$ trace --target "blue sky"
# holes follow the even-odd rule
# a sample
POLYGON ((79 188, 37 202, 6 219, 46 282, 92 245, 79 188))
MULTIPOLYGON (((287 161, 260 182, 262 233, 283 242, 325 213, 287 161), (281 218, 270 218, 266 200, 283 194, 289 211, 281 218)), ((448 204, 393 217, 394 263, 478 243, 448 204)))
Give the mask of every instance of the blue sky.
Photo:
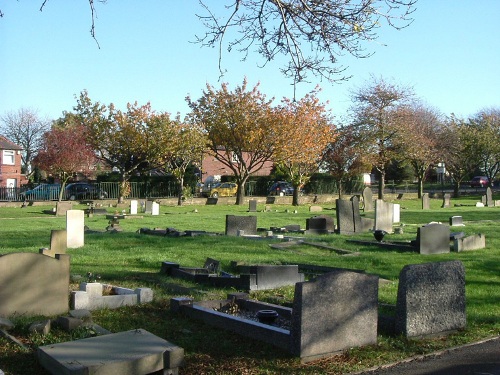
MULTIPOLYGON (((20 0, 1 3, 0 8, 5 15, 0 21, 0 115, 23 108, 37 109, 41 117, 58 118, 76 104, 75 96, 86 88, 91 99, 124 108, 127 102, 151 103, 154 110, 185 114, 189 111, 185 98, 189 94, 194 100, 201 96, 206 83, 220 87, 217 51, 194 44, 195 36, 203 34, 203 27, 194 14, 202 11, 196 0, 109 0, 105 5, 97 3, 96 35, 101 49, 90 36, 91 17, 87 0, 49 0, 42 13, 38 10, 42 0, 20 0)), ((404 85, 412 86, 417 96, 445 115, 454 113, 465 118, 485 108, 500 107, 500 39, 498 35, 498 21, 500 17, 500 0, 419 0, 412 25, 400 31, 383 26, 378 42, 366 44, 366 49, 375 53, 372 57, 358 60, 347 56, 340 62, 348 67, 347 74, 354 76, 347 82, 333 84, 312 79, 310 84, 299 84, 296 97, 303 96, 318 84, 323 88, 320 97, 336 117, 344 116, 350 105, 350 93, 366 84, 372 75, 404 85)), ((264 68, 257 68, 262 59, 254 52, 244 63, 241 55, 233 53, 223 55, 223 65, 228 70, 222 80, 235 87, 246 77, 252 86, 260 82, 260 90, 269 97, 276 97, 276 103, 283 97, 293 97, 291 82, 279 74, 279 62, 269 64, 264 68)), ((207 0, 207 3, 220 4, 218 0, 207 0)))

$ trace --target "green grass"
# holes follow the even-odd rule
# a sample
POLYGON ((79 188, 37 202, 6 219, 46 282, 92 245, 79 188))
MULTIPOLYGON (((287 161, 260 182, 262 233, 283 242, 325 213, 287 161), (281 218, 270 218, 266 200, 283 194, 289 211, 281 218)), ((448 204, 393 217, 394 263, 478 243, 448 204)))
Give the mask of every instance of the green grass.
MULTIPOLYGON (((267 374, 289 373, 312 374, 341 374, 469 342, 499 334, 500 330, 500 230, 500 208, 474 208, 477 196, 452 201, 462 206, 441 209, 441 200, 431 200, 431 210, 422 212, 419 200, 401 200, 401 220, 404 224, 404 235, 389 235, 388 239, 407 240, 414 239, 418 227, 431 221, 448 222, 450 216, 461 215, 467 226, 451 229, 469 234, 482 233, 486 236, 487 249, 468 252, 424 256, 414 253, 383 250, 379 248, 351 243, 349 239, 374 239, 369 233, 352 236, 331 235, 310 237, 335 247, 361 252, 360 257, 340 256, 333 252, 309 246, 298 246, 283 250, 270 249, 268 240, 257 241, 234 237, 212 236, 174 238, 142 235, 136 233, 139 228, 175 228, 179 230, 203 230, 220 233, 224 232, 226 214, 249 215, 246 206, 203 206, 161 207, 160 216, 120 221, 121 233, 104 232, 108 222, 103 215, 85 219, 85 223, 92 232, 86 234, 84 248, 70 249, 72 274, 84 275, 88 272, 100 275, 103 282, 128 287, 146 286, 154 289, 155 299, 152 304, 93 312, 93 321, 114 332, 137 328, 143 328, 184 348, 186 352, 186 364, 181 374, 267 374), (176 295, 166 284, 175 283, 193 288, 192 297, 196 299, 221 299, 230 291, 182 282, 159 273, 162 260, 177 262, 183 266, 202 267, 207 257, 219 259, 223 270, 231 271, 231 261, 271 264, 300 263, 360 269, 391 281, 380 286, 379 297, 381 302, 394 304, 396 300, 398 275, 404 265, 457 259, 462 261, 466 270, 467 329, 444 338, 408 341, 400 337, 380 335, 377 346, 353 349, 339 355, 305 365, 282 350, 174 314, 169 311, 169 300, 176 295)), ((65 229, 65 218, 43 214, 46 207, 33 206, 24 208, 0 208, 0 254, 15 252, 38 252, 39 247, 49 247, 50 229, 65 229)), ((0 368, 7 374, 44 373, 32 355, 37 346, 84 337, 92 333, 83 330, 67 333, 55 329, 47 336, 29 334, 27 328, 34 319, 18 318, 16 327, 11 333, 22 340, 30 349, 27 353, 0 337, 0 368)), ((266 228, 296 223, 304 227, 306 219, 312 216, 307 206, 295 207, 274 205, 272 212, 256 212, 258 227, 266 228)), ((293 287, 255 293, 251 297, 274 303, 289 304, 293 299, 293 287)), ((324 205, 324 213, 334 215, 333 206, 324 205)))

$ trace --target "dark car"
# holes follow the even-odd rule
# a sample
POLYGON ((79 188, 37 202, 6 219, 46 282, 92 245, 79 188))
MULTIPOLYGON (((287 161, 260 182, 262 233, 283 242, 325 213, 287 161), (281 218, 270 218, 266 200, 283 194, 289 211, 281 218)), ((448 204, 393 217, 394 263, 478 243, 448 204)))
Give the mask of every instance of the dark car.
POLYGON ((71 183, 66 186, 65 191, 65 195, 66 199, 73 200, 98 199, 103 199, 107 198, 108 194, 97 186, 87 183, 83 183, 71 183))
POLYGON ((284 181, 278 181, 273 184, 268 191, 268 195, 274 195, 278 196, 293 195, 294 189, 291 183, 284 181))
POLYGON ((484 187, 488 186, 489 183, 489 179, 485 176, 475 176, 470 182, 470 187, 484 187))

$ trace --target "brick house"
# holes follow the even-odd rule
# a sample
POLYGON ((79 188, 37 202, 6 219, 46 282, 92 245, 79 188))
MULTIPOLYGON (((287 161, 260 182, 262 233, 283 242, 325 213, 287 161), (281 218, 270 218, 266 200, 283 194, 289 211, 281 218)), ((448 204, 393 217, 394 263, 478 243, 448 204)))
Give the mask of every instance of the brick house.
MULTIPOLYGON (((201 167, 201 182, 216 180, 223 176, 228 176, 233 175, 232 170, 228 167, 219 161, 212 154, 206 153, 202 156, 201 167)), ((266 176, 270 175, 274 165, 273 161, 267 161, 261 169, 255 172, 251 173, 252 176, 266 176)), ((250 157, 250 153, 244 153, 243 158, 245 159, 250 157)), ((237 158, 234 158, 233 162, 238 164, 237 158)), ((222 150, 217 152, 223 153, 222 150)))
POLYGON ((17 188, 21 186, 21 184, 25 182, 25 177, 21 172, 21 153, 23 149, 3 136, 0 136, 0 187, 17 188))

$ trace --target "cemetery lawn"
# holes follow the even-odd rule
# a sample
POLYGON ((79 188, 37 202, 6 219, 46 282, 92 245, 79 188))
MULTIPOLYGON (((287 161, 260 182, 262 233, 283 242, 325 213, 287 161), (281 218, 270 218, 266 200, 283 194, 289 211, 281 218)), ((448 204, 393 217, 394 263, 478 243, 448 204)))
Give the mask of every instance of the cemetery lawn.
MULTIPOLYGON (((105 232, 109 221, 102 215, 85 218, 85 225, 91 230, 85 233, 85 247, 66 251, 71 255, 71 275, 82 275, 85 282, 88 271, 99 276, 101 282, 130 288, 148 287, 154 290, 154 301, 144 305, 92 312, 93 322, 113 332, 142 328, 185 349, 185 366, 180 370, 180 374, 279 374, 283 373, 308 374, 344 374, 475 341, 500 334, 500 207, 474 207, 480 196, 452 200, 452 208, 440 208, 441 200, 431 198, 431 209, 422 211, 420 200, 400 200, 404 234, 386 236, 385 240, 414 240, 418 227, 433 221, 448 223, 450 216, 462 216, 465 227, 451 227, 452 232, 463 232, 467 235, 482 233, 486 238, 486 249, 437 255, 422 255, 415 253, 382 249, 378 247, 348 241, 352 239, 373 241, 373 234, 307 236, 309 240, 323 243, 336 248, 360 252, 359 256, 342 256, 331 250, 304 245, 278 250, 268 246, 280 240, 255 240, 224 236, 168 237, 137 234, 140 228, 174 228, 178 230, 201 230, 218 233, 224 233, 226 215, 256 215, 258 228, 280 227, 290 224, 299 224, 304 229, 306 219, 318 214, 309 212, 307 205, 297 207, 273 205, 271 212, 263 212, 264 205, 259 205, 257 213, 247 213, 248 206, 234 205, 161 207, 159 216, 145 216, 141 219, 120 220, 121 233, 105 232), (188 294, 178 292, 176 285, 190 288, 189 295, 196 300, 211 299, 224 299, 231 290, 222 290, 167 277, 159 272, 163 261, 175 262, 186 267, 202 267, 207 257, 219 260, 223 271, 232 272, 231 261, 249 264, 306 264, 357 269, 380 276, 379 301, 385 304, 396 304, 398 274, 405 265, 458 259, 464 263, 466 274, 467 328, 446 337, 410 340, 384 333, 379 334, 377 345, 349 350, 339 355, 306 364, 277 348, 169 312, 170 298, 188 294)), ((42 213, 50 206, 32 206, 23 208, 0 207, 0 254, 15 252, 38 252, 39 248, 49 247, 51 229, 65 229, 65 217, 56 217, 42 213)), ((30 334, 27 329, 31 323, 42 318, 15 317, 16 328, 8 331, 26 346, 28 351, 0 336, 0 369, 7 374, 48 374, 38 364, 34 355, 38 346, 86 337, 95 334, 89 329, 78 329, 68 334, 54 327, 48 335, 30 334)), ((293 299, 293 286, 269 291, 253 292, 250 297, 268 302, 289 305, 293 299)), ((323 205, 323 214, 336 215, 332 205, 323 205)), ((78 282, 71 282, 70 290, 78 290, 78 282)))

